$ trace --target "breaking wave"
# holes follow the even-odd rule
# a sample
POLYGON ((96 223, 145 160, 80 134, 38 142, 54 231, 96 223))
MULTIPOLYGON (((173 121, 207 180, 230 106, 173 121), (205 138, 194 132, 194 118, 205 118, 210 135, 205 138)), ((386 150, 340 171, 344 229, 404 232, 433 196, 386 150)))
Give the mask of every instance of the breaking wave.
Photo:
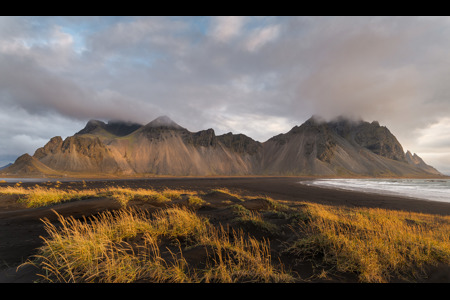
POLYGON ((450 202, 450 179, 319 179, 311 181, 301 182, 303 184, 322 187, 335 188, 356 191, 381 194, 407 197, 445 202, 450 202))

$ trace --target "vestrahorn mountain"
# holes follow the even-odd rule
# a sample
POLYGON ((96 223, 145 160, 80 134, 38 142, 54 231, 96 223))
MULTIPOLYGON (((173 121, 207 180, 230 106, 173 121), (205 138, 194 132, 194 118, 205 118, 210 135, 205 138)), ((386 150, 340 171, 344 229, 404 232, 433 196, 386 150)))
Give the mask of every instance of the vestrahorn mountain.
POLYGON ((441 174, 415 154, 405 153, 400 143, 388 129, 377 122, 354 121, 342 117, 329 122, 322 121, 316 117, 312 117, 300 126, 296 126, 286 133, 277 135, 262 143, 244 135, 229 133, 217 136, 213 129, 191 132, 176 123, 164 115, 145 125, 118 121, 105 122, 94 120, 89 121, 84 129, 64 140, 58 136, 53 138, 44 146, 36 150, 33 156, 25 154, 18 158, 15 163, 2 171, 3 174, 16 175, 48 176, 55 175, 75 176, 80 175, 105 175, 126 176, 153 175, 203 176, 208 175, 298 175, 390 177, 403 176, 435 176, 441 174))

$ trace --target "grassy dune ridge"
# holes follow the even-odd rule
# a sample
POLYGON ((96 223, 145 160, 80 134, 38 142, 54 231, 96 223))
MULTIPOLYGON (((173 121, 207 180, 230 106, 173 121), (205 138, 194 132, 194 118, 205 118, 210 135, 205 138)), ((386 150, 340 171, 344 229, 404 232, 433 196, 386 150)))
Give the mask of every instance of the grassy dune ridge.
POLYGON ((19 195, 19 202, 24 204, 29 208, 33 208, 52 205, 70 201, 80 200, 88 198, 111 197, 115 199, 125 206, 127 202, 133 199, 144 199, 149 201, 162 202, 166 202, 180 198, 181 193, 187 194, 191 194, 194 192, 181 190, 170 190, 168 189, 162 192, 157 192, 151 189, 133 189, 118 187, 111 187, 99 189, 64 190, 56 188, 52 188, 38 185, 30 188, 25 188, 17 184, 16 186, 0 187, 0 194, 12 194, 19 195))
POLYGON ((337 270, 345 272, 357 272, 361 282, 388 282, 391 276, 408 277, 426 276, 424 266, 442 263, 450 265, 450 217, 379 209, 371 209, 365 208, 351 209, 312 204, 308 204, 304 212, 307 217, 299 224, 303 234, 301 238, 291 245, 288 252, 301 257, 310 258, 320 256, 323 263, 335 266, 337 270))
POLYGON ((218 189, 207 192, 184 190, 160 190, 114 187, 95 189, 65 190, 39 186, 24 188, 20 186, 0 188, 0 194, 18 194, 20 201, 29 208, 95 197, 107 197, 119 202, 123 208, 82 219, 58 215, 58 221, 54 224, 47 220, 43 220, 48 235, 43 239, 44 243, 37 254, 24 264, 33 264, 40 267, 42 280, 52 282, 305 282, 311 278, 301 278, 296 271, 296 264, 310 262, 316 270, 315 278, 333 277, 336 272, 356 276, 358 282, 389 282, 394 279, 416 281, 427 277, 429 268, 440 265, 450 266, 450 216, 444 216, 371 208, 352 208, 300 202, 281 201, 262 196, 249 196, 225 189, 218 189), (131 204, 137 202, 156 204, 152 211, 136 208, 131 204), (229 215, 224 222, 213 221, 215 214, 229 215), (277 239, 285 240, 276 250, 270 244, 277 239), (212 196, 216 196, 216 203, 212 206, 212 196))
POLYGON ((91 220, 91 224, 68 218, 58 217, 63 227, 59 228, 45 220, 49 238, 44 239, 45 243, 36 257, 47 274, 42 276, 48 281, 69 282, 132 282, 139 281, 162 282, 239 282, 244 281, 267 282, 292 282, 293 277, 275 269, 272 265, 267 243, 258 241, 250 237, 244 237, 243 232, 232 232, 232 240, 229 232, 222 227, 216 228, 208 224, 207 220, 200 218, 193 212, 185 208, 170 208, 161 210, 149 217, 145 212, 125 208, 115 213, 107 212, 91 220), (194 269, 189 266, 182 252, 182 248, 188 249, 193 247, 201 247, 210 251, 207 255, 205 267, 194 269), (178 249, 172 245, 167 248, 171 257, 164 259, 161 253, 160 244, 165 242, 178 245, 178 249), (139 236, 140 243, 137 247, 129 241, 139 236))

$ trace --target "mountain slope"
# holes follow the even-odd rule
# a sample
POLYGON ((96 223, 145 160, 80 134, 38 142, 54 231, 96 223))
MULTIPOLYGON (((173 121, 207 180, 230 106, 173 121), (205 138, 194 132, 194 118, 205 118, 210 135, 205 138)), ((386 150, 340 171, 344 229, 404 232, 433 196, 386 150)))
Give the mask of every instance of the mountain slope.
POLYGON ((229 133, 217 136, 213 129, 191 132, 165 116, 156 119, 145 125, 118 121, 106 123, 94 120, 89 121, 85 128, 64 140, 60 137, 54 137, 44 146, 36 150, 34 156, 27 159, 28 163, 15 163, 2 172, 33 172, 37 174, 56 173, 134 175, 156 174, 164 175, 298 175, 355 176, 424 176, 441 175, 438 171, 424 162, 415 154, 404 152, 402 146, 390 131, 376 122, 352 121, 342 117, 330 122, 325 122, 313 117, 300 126, 293 127, 289 132, 275 136, 264 143, 258 142, 242 134, 229 133))
POLYGON ((334 175, 347 176, 363 175, 368 176, 415 176, 437 174, 425 168, 419 168, 407 161, 405 154, 401 145, 386 127, 382 127, 376 122, 351 121, 341 118, 331 122, 323 122, 313 117, 300 126, 296 126, 287 133, 276 136, 264 143, 263 173, 270 174, 334 175))
POLYGON ((12 165, 12 163, 8 163, 7 165, 0 167, 0 170, 4 169, 12 165))
POLYGON ((101 121, 97 120, 90 120, 85 127, 80 131, 76 133, 76 135, 87 134, 99 135, 106 136, 124 136, 129 134, 133 132, 142 127, 142 125, 137 123, 117 121, 109 121, 107 124, 101 121))
POLYGON ((433 174, 441 174, 440 172, 431 166, 427 165, 423 160, 424 159, 420 158, 415 152, 413 156, 409 150, 406 153, 405 157, 409 164, 413 165, 418 168, 422 169, 424 171, 433 174))
POLYGON ((146 173, 172 175, 206 175, 227 174, 232 175, 253 174, 253 162, 250 154, 237 152, 232 148, 222 144, 217 138, 212 129, 195 133, 182 129, 173 130, 161 127, 152 127, 151 130, 140 130, 124 138, 114 139, 108 144, 108 148, 113 152, 116 159, 124 172, 128 174, 142 174, 146 173))
POLYGON ((2 170, 2 173, 10 175, 17 175, 38 176, 51 175, 55 175, 59 174, 59 172, 50 168, 41 162, 37 159, 33 157, 28 154, 23 154, 22 156, 18 157, 14 163, 6 168, 2 170))
POLYGON ((63 141, 60 137, 54 137, 42 148, 37 149, 33 157, 52 169, 64 172, 104 173, 116 173, 120 170, 111 152, 103 142, 97 137, 88 135, 77 135, 79 134, 67 138, 63 141))

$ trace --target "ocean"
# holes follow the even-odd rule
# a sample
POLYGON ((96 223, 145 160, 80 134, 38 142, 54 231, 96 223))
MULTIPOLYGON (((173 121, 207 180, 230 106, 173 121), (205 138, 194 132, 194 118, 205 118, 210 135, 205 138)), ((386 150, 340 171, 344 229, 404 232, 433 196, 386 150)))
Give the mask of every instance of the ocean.
POLYGON ((445 202, 450 202, 450 179, 317 179, 319 180, 305 181, 299 183, 315 186, 329 188, 335 188, 347 190, 357 191, 387 195, 401 196, 411 198, 421 199, 445 202))
MULTIPOLYGON (((65 178, 66 179, 50 178, 0 178, 0 182, 14 183, 21 182, 25 183, 26 182, 45 182, 49 181, 53 182, 58 181, 69 181, 69 179, 65 178)), ((79 181, 79 179, 70 179, 70 181, 79 181)))

